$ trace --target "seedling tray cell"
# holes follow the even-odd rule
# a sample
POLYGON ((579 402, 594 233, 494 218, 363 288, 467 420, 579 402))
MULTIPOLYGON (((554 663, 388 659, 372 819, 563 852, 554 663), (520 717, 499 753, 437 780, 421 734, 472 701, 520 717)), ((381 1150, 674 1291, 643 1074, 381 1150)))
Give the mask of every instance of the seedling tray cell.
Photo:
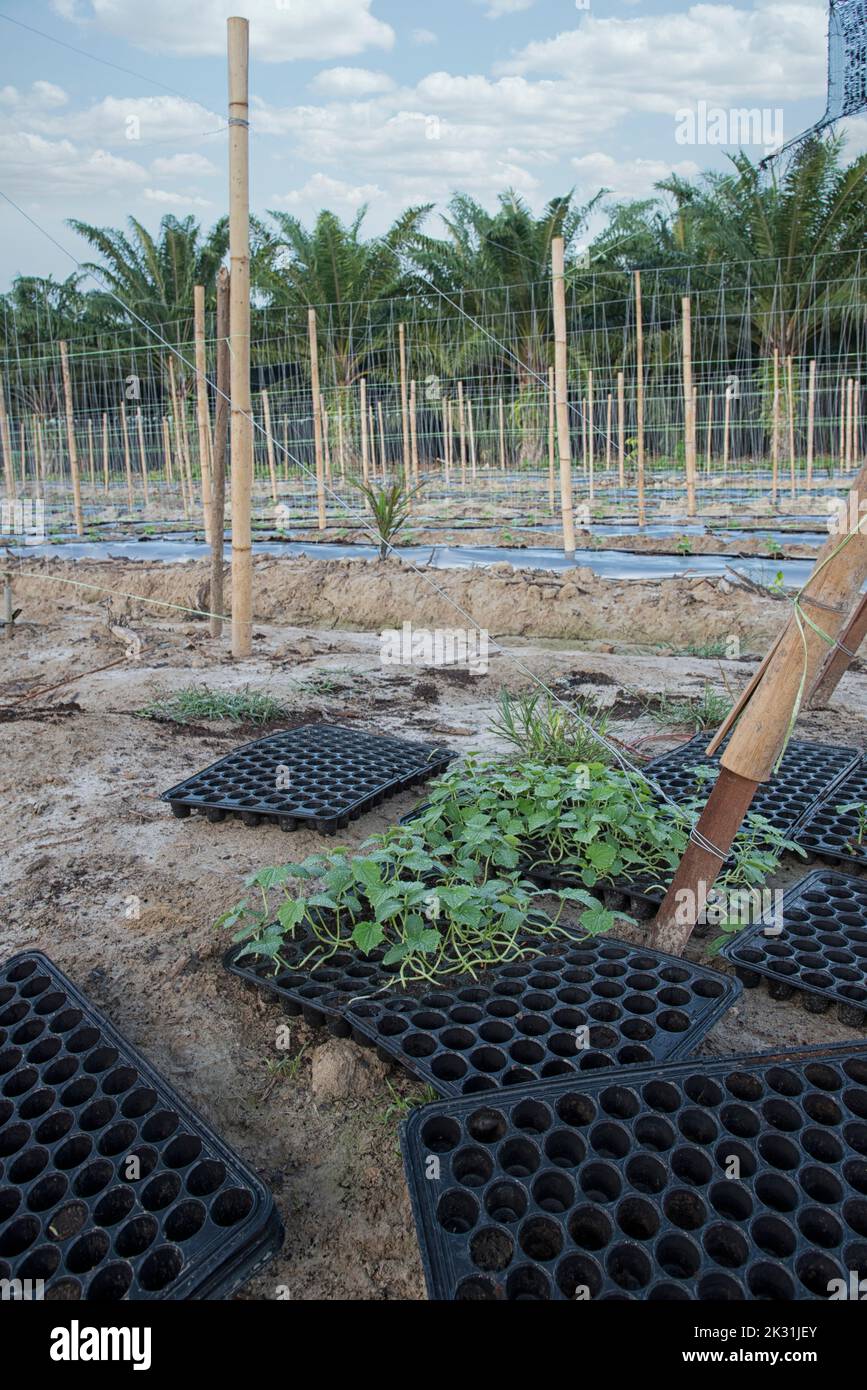
POLYGON ((228 1297, 281 1248, 284 1232, 269 1191, 44 954, 27 951, 0 965, 0 1280, 43 1280, 46 1301, 174 1300, 228 1297))
POLYGON ((850 1290, 850 1271, 867 1276, 867 1046, 859 1045, 686 1061, 587 1074, 541 1086, 439 1103, 414 1111, 400 1129, 404 1161, 429 1294, 435 1300, 811 1300, 828 1298, 831 1279, 850 1290))
POLYGON ((169 802, 175 815, 183 818, 196 809, 212 821, 224 820, 227 813, 240 815, 245 824, 255 826, 263 819, 276 822, 287 832, 302 824, 331 835, 383 800, 444 770, 454 754, 448 749, 322 723, 302 726, 245 744, 198 773, 164 792, 161 799, 169 802))
MULTIPOLYGON (((861 753, 856 747, 840 747, 804 741, 793 741, 788 744, 778 769, 767 783, 760 784, 749 811, 761 815, 780 831, 790 836, 802 824, 822 798, 851 772, 861 753)), ((718 768, 728 740, 724 740, 720 751, 709 758, 704 751, 713 735, 706 732, 647 764, 643 771, 672 799, 680 804, 691 797, 705 802, 711 787, 706 783, 699 791, 692 768, 699 766, 718 768)))
POLYGON ((743 983, 751 988, 767 977, 771 994, 781 1000, 803 991, 805 1007, 814 1012, 823 1012, 835 1002, 840 1021, 860 1028, 867 1022, 867 879, 826 870, 816 870, 783 896, 782 933, 766 934, 766 925, 758 922, 740 932, 726 944, 721 953, 734 965, 743 983))
POLYGON ((856 811, 838 812, 837 806, 852 803, 867 803, 867 757, 864 757, 843 782, 836 786, 813 811, 799 835, 799 843, 815 858, 844 866, 867 866, 867 837, 860 834, 859 820, 856 811))

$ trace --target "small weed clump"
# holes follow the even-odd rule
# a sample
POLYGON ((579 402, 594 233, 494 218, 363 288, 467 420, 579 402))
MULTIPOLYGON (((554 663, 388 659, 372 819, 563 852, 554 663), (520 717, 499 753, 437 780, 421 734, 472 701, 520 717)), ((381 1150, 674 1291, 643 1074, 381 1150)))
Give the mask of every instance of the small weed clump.
POLYGON ((183 724, 204 720, 224 720, 236 723, 250 723, 256 725, 266 725, 284 718, 288 715, 287 706, 271 695, 245 687, 238 691, 217 691, 203 685, 187 687, 152 701, 137 712, 138 716, 162 722, 166 721, 183 724))
POLYGON ((589 701, 576 701, 570 707, 540 692, 512 695, 503 690, 499 697, 499 708, 490 725, 491 729, 525 757, 548 763, 563 764, 591 762, 609 764, 612 756, 604 740, 607 733, 608 721, 597 705, 591 705, 589 701))
POLYGON ((732 702, 728 697, 716 691, 709 682, 705 682, 701 694, 693 697, 675 698, 665 693, 647 710, 656 722, 663 725, 690 728, 694 733, 716 729, 728 715, 732 707, 732 702))

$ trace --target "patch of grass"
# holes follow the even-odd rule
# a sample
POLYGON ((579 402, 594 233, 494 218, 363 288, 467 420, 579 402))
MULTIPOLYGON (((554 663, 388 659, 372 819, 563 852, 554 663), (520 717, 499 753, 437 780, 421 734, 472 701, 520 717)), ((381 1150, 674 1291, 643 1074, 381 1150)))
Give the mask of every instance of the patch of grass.
POLYGON ((726 696, 716 691, 710 683, 706 682, 700 696, 678 698, 663 694, 652 704, 648 704, 648 712, 657 723, 667 726, 687 726, 695 733, 716 728, 726 718, 732 707, 732 701, 726 696))
POLYGON ((382 1123, 386 1125, 394 1121, 399 1122, 405 1118, 414 1108, 434 1102, 440 1098, 432 1086, 426 1085, 403 1096, 390 1081, 386 1079, 386 1085, 391 1099, 382 1114, 382 1123))
POLYGON ((564 764, 592 762, 606 764, 612 761, 607 748, 593 732, 604 737, 607 731, 608 717, 601 713, 599 707, 586 700, 575 701, 568 709, 547 695, 537 692, 515 695, 501 691, 498 710, 489 727, 524 756, 546 763, 564 764))
POLYGON ((727 651, 727 643, 725 638, 707 640, 706 642, 689 643, 675 654, 688 655, 705 659, 725 658, 727 651))
POLYGON ((140 717, 183 724, 204 720, 224 720, 236 723, 248 723, 264 725, 288 716, 287 706, 269 694, 246 687, 237 691, 217 691, 203 685, 187 687, 152 701, 137 712, 140 717))

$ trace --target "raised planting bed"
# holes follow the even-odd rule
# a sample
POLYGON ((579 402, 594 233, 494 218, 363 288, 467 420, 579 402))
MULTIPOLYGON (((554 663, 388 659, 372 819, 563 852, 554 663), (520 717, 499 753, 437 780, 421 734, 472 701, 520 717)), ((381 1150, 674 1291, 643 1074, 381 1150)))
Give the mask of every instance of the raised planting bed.
POLYGON ((785 1000, 800 993, 804 1007, 811 1013, 824 1013, 835 1003, 840 1022, 862 1029, 867 1023, 867 879, 827 870, 814 871, 783 896, 782 933, 768 933, 766 924, 757 923, 736 934, 724 947, 721 954, 732 963, 745 987, 755 987, 765 977, 772 997, 785 1000))
POLYGON ((277 822, 282 830, 291 831, 301 824, 331 835, 382 801, 442 771, 454 755, 448 749, 322 723, 307 725, 249 742, 161 794, 177 817, 187 817, 195 809, 214 822, 224 820, 227 814, 239 815, 245 825, 256 826, 263 820, 277 822))
POLYGON ((401 1143, 429 1295, 436 1300, 826 1300, 835 1287, 849 1292, 851 1270, 867 1276, 867 1044, 687 1061, 597 1073, 484 1098, 466 1097, 414 1111, 401 1127, 401 1143))
POLYGON ((867 757, 863 757, 856 767, 830 792, 812 812, 799 834, 799 841, 813 858, 843 866, 867 866, 867 757))
POLYGON ((245 1282, 281 1248, 284 1231, 270 1194, 261 1182, 43 953, 26 951, 0 966, 0 1279, 44 1280, 44 1299, 89 1301, 226 1298, 245 1282))
POLYGON ((323 965, 306 971, 298 965, 316 943, 310 936, 285 944, 278 967, 265 957, 246 956, 243 942, 225 956, 226 967, 252 985, 274 993, 286 1012, 377 1049, 444 1096, 468 1094, 611 1066, 685 1055, 695 1046, 739 995, 742 986, 732 978, 685 960, 602 936, 589 939, 578 929, 566 938, 521 940, 525 958, 437 983, 400 988, 396 964, 384 966, 381 948, 362 958, 351 946, 351 939, 323 965))

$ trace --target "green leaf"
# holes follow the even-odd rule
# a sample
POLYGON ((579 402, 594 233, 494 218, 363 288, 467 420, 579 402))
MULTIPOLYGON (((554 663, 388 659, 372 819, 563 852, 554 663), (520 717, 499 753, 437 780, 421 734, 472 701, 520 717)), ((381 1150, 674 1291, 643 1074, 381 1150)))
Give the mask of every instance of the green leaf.
POLYGON ((379 946, 384 939, 385 934, 383 928, 377 922, 363 921, 356 925, 352 934, 352 942, 366 955, 379 946))

